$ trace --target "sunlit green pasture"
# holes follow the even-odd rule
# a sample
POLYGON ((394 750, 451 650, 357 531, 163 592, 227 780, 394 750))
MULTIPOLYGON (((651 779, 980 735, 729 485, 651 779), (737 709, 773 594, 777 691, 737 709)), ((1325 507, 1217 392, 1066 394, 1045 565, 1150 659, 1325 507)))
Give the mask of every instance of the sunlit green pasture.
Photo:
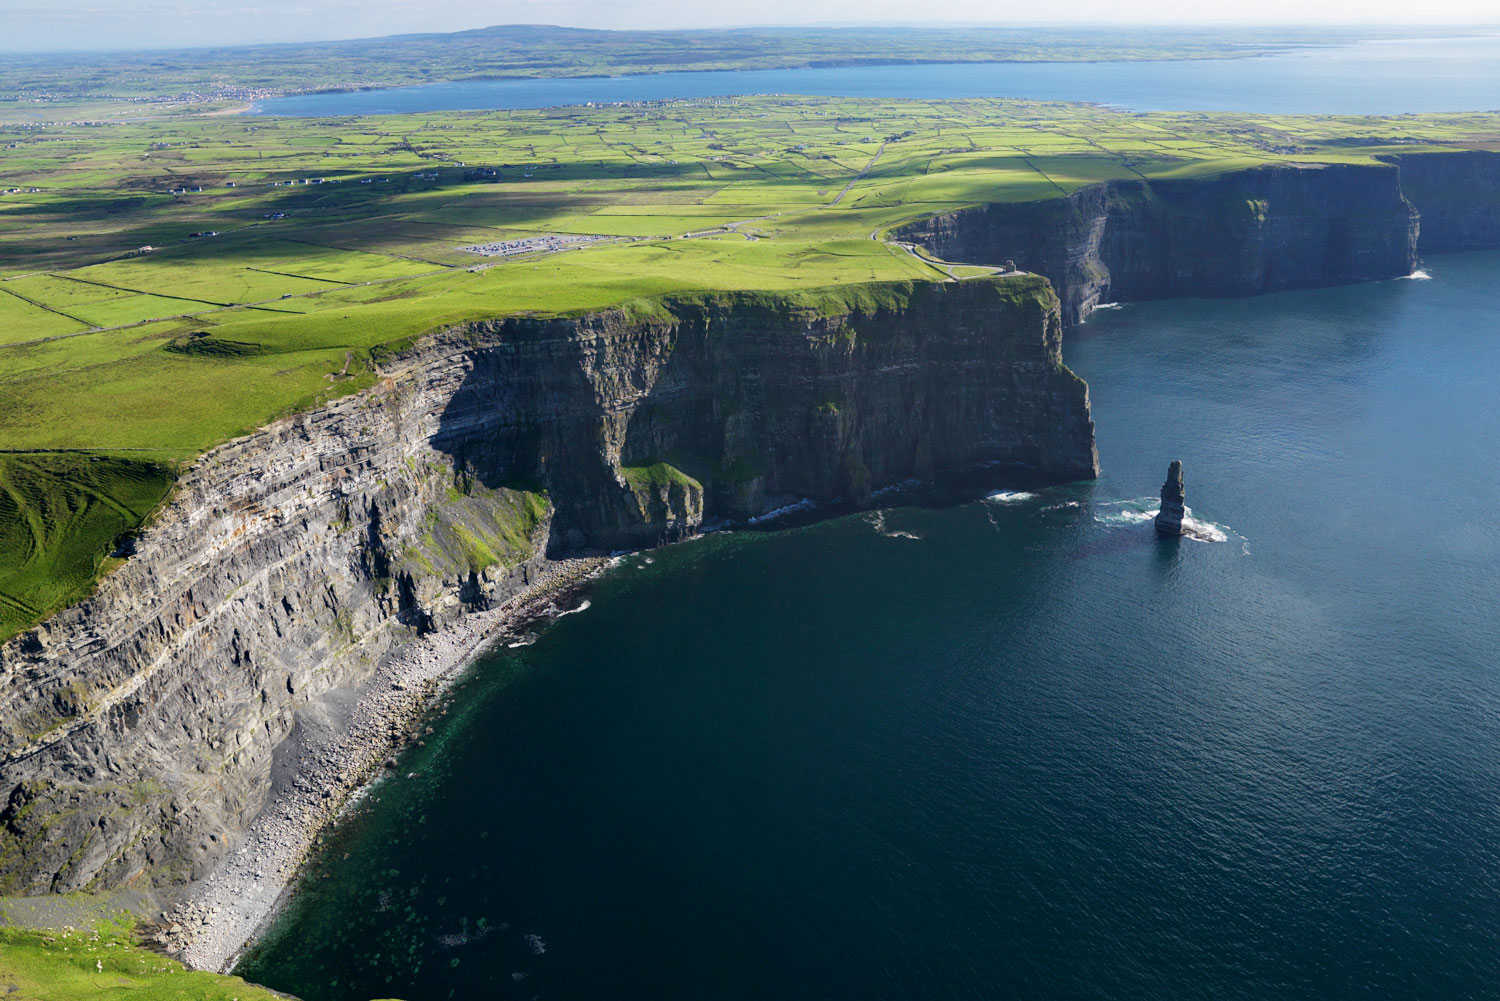
POLYGON ((186 457, 287 413, 369 384, 371 349, 454 323, 521 313, 566 315, 655 296, 716 290, 797 290, 879 280, 945 280, 949 275, 882 241, 892 226, 967 205, 1053 198, 1102 179, 1197 177, 1274 162, 1373 163, 1392 153, 1491 145, 1500 133, 1500 115, 1466 114, 1370 118, 1181 113, 1138 114, 1082 105, 976 100, 942 102, 768 97, 589 108, 334 119, 178 118, 106 125, 0 129, 0 305, 0 449, 161 449, 186 457), (515 256, 483 256, 464 248, 551 235, 609 238, 586 246, 534 242, 515 256))
POLYGON ((136 944, 128 916, 111 920, 93 919, 82 925, 47 928, 0 926, 0 982, 4 995, 18 1001, 70 1001, 115 996, 167 1001, 275 1001, 286 996, 249 983, 240 978, 192 970, 136 944))

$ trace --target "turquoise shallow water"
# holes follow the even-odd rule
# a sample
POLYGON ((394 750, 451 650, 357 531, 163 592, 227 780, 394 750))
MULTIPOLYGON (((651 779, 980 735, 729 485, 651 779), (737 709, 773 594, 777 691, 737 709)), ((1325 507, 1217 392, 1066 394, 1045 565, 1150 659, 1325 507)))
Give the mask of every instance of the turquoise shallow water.
POLYGON ((1253 111, 1271 113, 1382 114, 1435 111, 1481 111, 1500 107, 1500 36, 1399 40, 1310 49, 1252 59, 1138 62, 944 64, 685 73, 599 78, 470 81, 357 92, 299 95, 256 102, 252 113, 306 117, 545 107, 600 102, 642 101, 766 93, 885 98, 947 99, 1001 97, 1067 101, 1103 101, 1139 110, 1253 111))
POLYGON ((465 679, 431 737, 333 835, 308 884, 242 973, 305 998, 911 999, 1494 998, 1500 981, 1500 328, 1493 300, 1500 253, 1436 257, 1431 278, 1236 300, 1149 303, 1103 313, 1068 338, 1067 359, 1091 383, 1105 476, 1097 483, 931 509, 900 507, 780 532, 724 534, 624 562, 531 645, 486 656, 465 679), (1223 527, 1225 543, 1159 542, 1143 520, 1170 458, 1183 458, 1194 515, 1223 527))

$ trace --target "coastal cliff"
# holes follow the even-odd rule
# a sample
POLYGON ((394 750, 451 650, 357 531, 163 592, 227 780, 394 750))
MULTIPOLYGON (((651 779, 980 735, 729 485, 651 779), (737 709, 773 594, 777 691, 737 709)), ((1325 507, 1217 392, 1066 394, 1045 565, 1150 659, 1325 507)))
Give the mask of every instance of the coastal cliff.
MULTIPOLYGON (((645 545, 693 534, 708 518, 748 519, 797 500, 864 505, 878 489, 907 481, 1025 466, 1030 476, 1065 481, 1098 473, 1086 385, 1062 365, 1060 307, 1045 280, 1025 277, 946 284, 872 284, 786 295, 732 294, 649 301, 573 318, 514 318, 453 328, 377 356, 378 384, 316 411, 289 418, 207 453, 182 478, 170 503, 140 535, 133 555, 86 600, 0 647, 0 893, 27 894, 136 885, 180 886, 211 874, 268 802, 274 762, 306 719, 329 716, 397 652, 525 593, 565 555, 645 545)), ((332 782, 320 795, 337 799, 353 780, 292 763, 293 783, 332 782)))
POLYGON ((1403 193, 1418 210, 1420 217, 1420 249, 1425 252, 1452 252, 1500 247, 1500 153, 1473 150, 1443 153, 1415 154, 1389 158, 1399 169, 1403 193))
POLYGON ((1447 154, 1404 157, 1399 165, 1279 164, 1196 179, 1103 182, 1082 187, 1065 197, 1034 202, 989 205, 938 215, 899 231, 898 238, 917 243, 941 259, 988 264, 1010 259, 1020 268, 1048 276, 1058 291, 1066 324, 1081 323, 1098 304, 1188 296, 1230 296, 1349 283, 1409 274, 1416 266, 1421 215, 1403 189, 1403 177, 1410 172, 1440 170, 1429 165, 1447 154))
POLYGON ((1195 180, 1104 182, 1046 202, 985 206, 936 216, 899 233, 949 260, 989 263, 1012 259, 1035 275, 937 284, 875 284, 783 294, 730 293, 647 300, 571 318, 516 317, 462 325, 376 355, 377 385, 213 450, 182 476, 171 501, 135 542, 134 554, 86 600, 0 647, 0 895, 148 885, 177 888, 213 873, 271 801, 272 773, 290 774, 310 799, 332 807, 362 776, 300 770, 296 736, 370 686, 392 660, 425 639, 468 632, 555 578, 559 559, 682 539, 713 520, 745 521, 796 502, 863 506, 884 486, 1025 466, 1030 477, 1065 481, 1098 473, 1086 386, 1061 364, 1061 331, 1103 302, 1185 295, 1234 295, 1409 274, 1418 251, 1500 246, 1500 154, 1468 152, 1394 157, 1387 166, 1274 166, 1195 180))
POLYGON ((927 480, 990 463, 1024 465, 1053 480, 1093 476, 1097 465, 1083 384, 1061 364, 1061 326, 1053 295, 1041 279, 975 283, 855 286, 801 300, 750 294, 682 299, 567 321, 508 320, 473 331, 492 344, 448 404, 432 441, 488 486, 525 481, 545 484, 557 505, 549 549, 554 552, 646 546, 694 530, 707 518, 745 519, 797 501, 865 505, 874 490, 913 478, 927 480), (563 340, 578 357, 565 367, 542 360, 563 340))

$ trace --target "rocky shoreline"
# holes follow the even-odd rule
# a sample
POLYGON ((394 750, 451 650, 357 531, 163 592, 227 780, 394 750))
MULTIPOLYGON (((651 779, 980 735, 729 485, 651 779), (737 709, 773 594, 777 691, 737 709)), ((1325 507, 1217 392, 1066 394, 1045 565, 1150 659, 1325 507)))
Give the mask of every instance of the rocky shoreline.
POLYGON ((224 857, 208 877, 191 886, 181 901, 148 929, 148 936, 158 947, 194 968, 227 972, 274 915, 323 829, 395 759, 391 755, 408 740, 429 701, 489 644, 514 633, 547 612, 554 603, 610 565, 606 557, 582 557, 551 562, 525 590, 492 609, 472 613, 452 627, 415 639, 395 649, 357 692, 331 693, 322 708, 327 715, 299 740, 271 796, 234 851, 224 857))

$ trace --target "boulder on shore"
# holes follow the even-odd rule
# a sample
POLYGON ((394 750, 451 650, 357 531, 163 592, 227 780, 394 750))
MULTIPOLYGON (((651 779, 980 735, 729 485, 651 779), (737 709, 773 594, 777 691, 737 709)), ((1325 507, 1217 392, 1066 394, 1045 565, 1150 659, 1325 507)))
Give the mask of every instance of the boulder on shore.
POLYGON ((1170 464, 1166 480, 1161 490, 1161 507, 1155 519, 1155 529, 1162 536, 1180 536, 1185 534, 1183 524, 1186 513, 1185 500, 1185 490, 1181 460, 1174 460, 1170 464))

